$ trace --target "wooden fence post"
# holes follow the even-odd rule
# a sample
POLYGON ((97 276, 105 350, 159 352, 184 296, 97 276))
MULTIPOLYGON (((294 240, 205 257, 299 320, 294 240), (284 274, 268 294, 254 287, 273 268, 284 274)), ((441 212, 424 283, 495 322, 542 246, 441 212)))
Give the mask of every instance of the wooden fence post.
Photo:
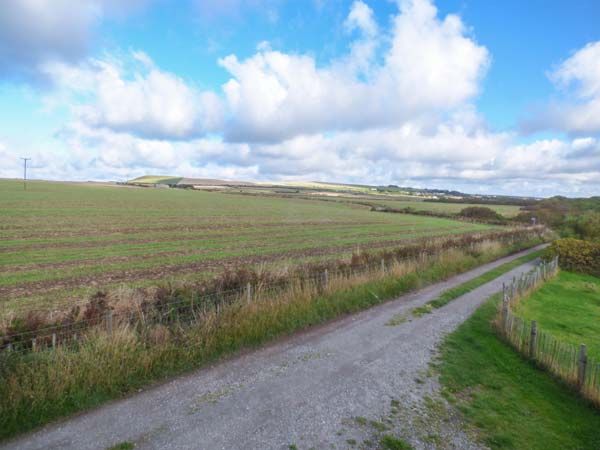
POLYGON ((52 336, 52 347, 53 349, 56 348, 56 333, 53 333, 52 336))
POLYGON ((252 286, 250 282, 248 282, 246 287, 246 291, 247 303, 250 304, 252 300, 252 294, 253 296, 252 290, 252 286))
POLYGON ((381 260, 381 269, 383 275, 384 273, 384 276, 386 272, 385 261, 383 257, 381 260))
POLYGON ((323 285, 324 289, 328 287, 329 281, 328 270, 326 269, 324 270, 323 279, 323 285))
POLYGON ((37 345, 36 344, 36 338, 33 338, 32 341, 32 351, 34 351, 35 353, 37 345))
POLYGON ((531 323, 531 329, 529 345, 529 354, 530 358, 535 359, 535 352, 537 344, 537 323, 534 319, 531 323))
POLYGON ((585 345, 581 344, 579 349, 578 366, 578 378, 577 383, 580 390, 584 388, 585 384, 586 371, 587 361, 587 350, 585 345))

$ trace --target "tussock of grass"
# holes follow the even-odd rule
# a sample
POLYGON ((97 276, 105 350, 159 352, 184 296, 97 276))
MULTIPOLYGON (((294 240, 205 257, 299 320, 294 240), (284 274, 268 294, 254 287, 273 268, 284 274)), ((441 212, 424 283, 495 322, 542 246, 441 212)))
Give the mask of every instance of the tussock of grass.
POLYGON ((461 410, 469 424, 475 429, 483 442, 493 449, 529 449, 533 450, 592 449, 600 448, 600 414, 564 385, 522 358, 507 345, 499 339, 492 328, 491 322, 495 316, 500 296, 496 295, 482 306, 478 311, 445 340, 441 349, 440 380, 447 398, 461 410))
POLYGON ((390 435, 386 435, 381 438, 380 442, 380 446, 385 450, 409 450, 413 449, 412 445, 403 440, 390 435))
POLYGON ((490 252, 448 250, 435 257, 409 262, 395 262, 384 274, 379 270, 350 277, 331 277, 326 289, 318 284, 298 283, 272 297, 249 303, 242 300, 222 309, 218 315, 212 309, 198 317, 196 323, 164 325, 122 324, 115 327, 111 336, 101 327, 81 337, 78 347, 59 347, 54 351, 41 351, 22 354, 4 352, 0 367, 0 436, 5 438, 68 414, 91 407, 133 391, 154 381, 195 368, 240 349, 258 346, 274 338, 344 315, 360 311, 407 292, 467 270, 509 252, 539 243, 527 241, 515 244, 502 250, 501 254, 490 252))
POLYGON ((132 450, 135 448, 135 444, 131 442, 124 442, 117 444, 107 449, 108 450, 132 450))

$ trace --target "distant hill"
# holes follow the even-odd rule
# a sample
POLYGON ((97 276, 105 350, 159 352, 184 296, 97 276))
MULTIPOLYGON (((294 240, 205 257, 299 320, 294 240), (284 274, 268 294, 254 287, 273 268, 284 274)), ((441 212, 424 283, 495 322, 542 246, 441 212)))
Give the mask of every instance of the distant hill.
POLYGON ((275 193, 291 192, 313 194, 321 193, 333 195, 345 194, 369 196, 376 195, 399 198, 401 197, 432 202, 482 204, 498 204, 523 206, 535 204, 538 199, 530 197, 517 197, 509 196, 468 194, 452 190, 404 187, 395 185, 374 185, 342 183, 315 181, 288 181, 256 182, 202 178, 196 178, 169 176, 147 175, 130 180, 126 184, 151 187, 171 187, 221 190, 226 189, 233 189, 267 193, 270 189, 275 193))

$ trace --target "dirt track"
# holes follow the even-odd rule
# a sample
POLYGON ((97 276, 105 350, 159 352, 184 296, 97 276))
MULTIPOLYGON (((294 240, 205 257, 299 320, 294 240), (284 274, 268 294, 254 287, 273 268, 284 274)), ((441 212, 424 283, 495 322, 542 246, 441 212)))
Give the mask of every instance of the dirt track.
POLYGON ((299 449, 354 448, 352 442, 365 446, 376 442, 384 427, 389 432, 403 436, 417 448, 437 448, 440 441, 448 448, 479 448, 461 430, 459 418, 437 398, 437 380, 428 373, 429 364, 441 339, 460 324, 488 297, 499 290, 503 282, 531 268, 532 264, 526 264, 426 315, 389 326, 391 318, 408 318, 410 310, 436 297, 440 293, 527 252, 523 252, 500 260, 356 315, 333 322, 152 388, 144 392, 40 430, 0 447, 6 449, 102 449, 124 441, 134 442, 139 449, 289 449, 292 444, 299 449), (436 413, 431 413, 430 398, 437 402, 436 413), (435 444, 429 438, 433 433, 439 440, 435 444))

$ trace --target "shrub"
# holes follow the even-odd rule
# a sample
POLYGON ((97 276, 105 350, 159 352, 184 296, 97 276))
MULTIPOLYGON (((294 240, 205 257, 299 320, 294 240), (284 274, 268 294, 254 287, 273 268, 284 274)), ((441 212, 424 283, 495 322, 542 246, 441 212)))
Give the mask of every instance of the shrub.
POLYGON ((549 257, 558 256, 560 266, 566 270, 590 274, 596 276, 600 276, 600 243, 596 243, 572 238, 565 238, 554 241, 548 252, 549 257))
POLYGON ((504 218, 499 214, 495 211, 487 207, 474 206, 465 208, 460 211, 459 216, 463 217, 477 220, 492 221, 502 221, 504 218))

